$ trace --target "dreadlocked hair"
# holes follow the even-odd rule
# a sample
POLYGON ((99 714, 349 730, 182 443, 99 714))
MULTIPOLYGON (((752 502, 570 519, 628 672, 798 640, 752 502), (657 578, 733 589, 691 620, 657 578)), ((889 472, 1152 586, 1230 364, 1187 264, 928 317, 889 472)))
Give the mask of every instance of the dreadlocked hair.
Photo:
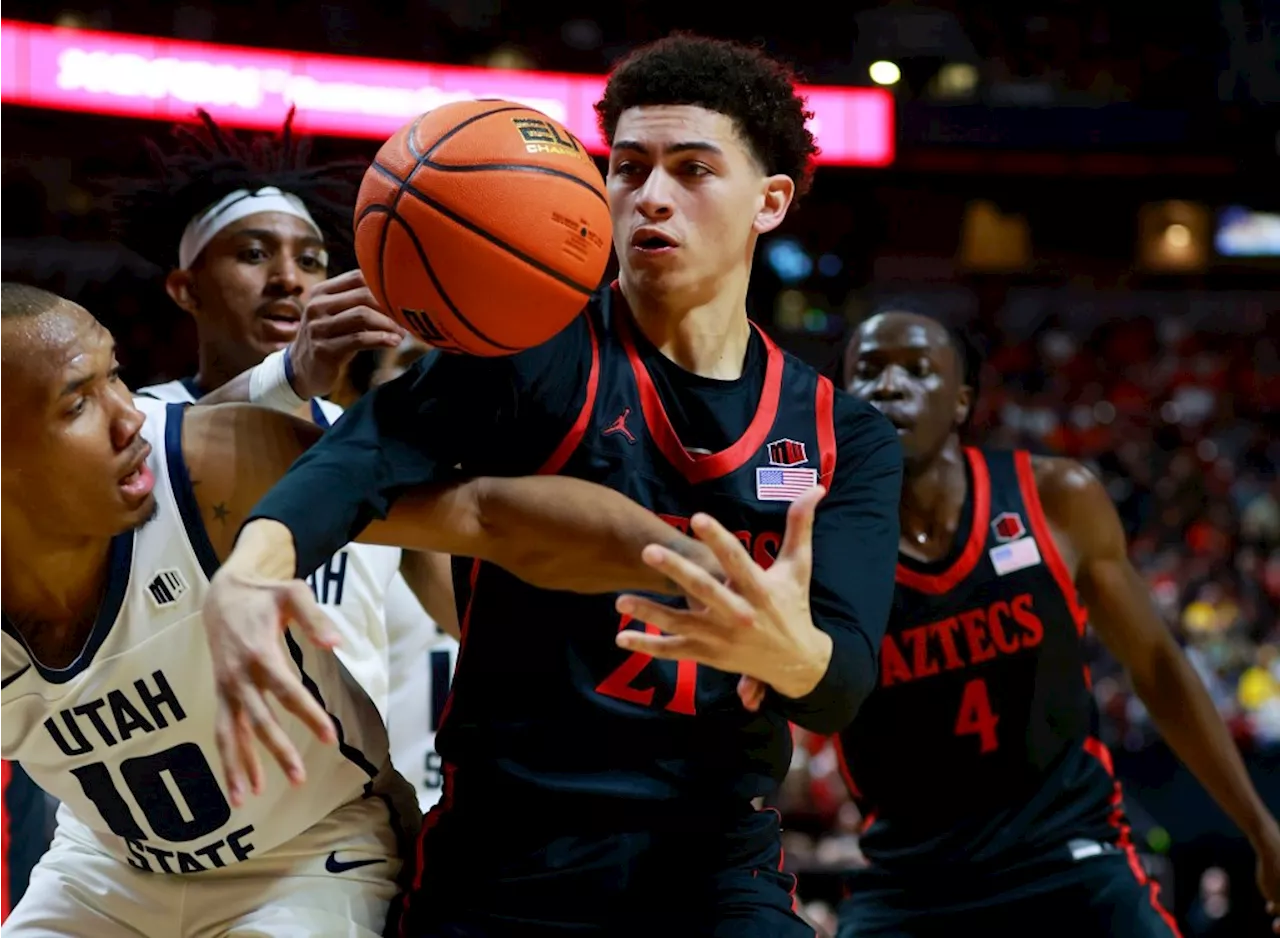
POLYGON ((332 257, 331 269, 346 269, 352 263, 352 216, 365 161, 353 160, 310 166, 311 141, 293 132, 295 108, 291 108, 279 134, 257 134, 243 140, 221 129, 206 110, 198 109, 199 126, 178 125, 171 131, 176 144, 168 153, 153 139, 143 141, 156 171, 152 179, 119 179, 110 184, 116 239, 165 271, 176 266, 180 239, 190 219, 239 188, 253 191, 272 186, 301 198, 325 237, 332 257))

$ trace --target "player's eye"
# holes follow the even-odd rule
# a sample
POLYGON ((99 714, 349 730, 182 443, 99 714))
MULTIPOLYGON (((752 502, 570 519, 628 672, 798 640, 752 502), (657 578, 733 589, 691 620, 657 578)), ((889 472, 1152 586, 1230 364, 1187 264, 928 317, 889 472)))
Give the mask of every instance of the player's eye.
POLYGON ((121 369, 119 365, 114 365, 108 374, 108 381, 112 383, 118 382, 120 379, 121 369))
POLYGON ((682 169, 685 175, 697 177, 709 176, 712 172, 711 168, 702 163, 692 162, 684 165, 682 169))
POLYGON ((325 270, 327 265, 321 257, 313 254, 306 254, 298 258, 297 263, 300 268, 309 271, 321 271, 325 270))
POLYGON ((257 263, 267 259, 267 253, 262 249, 258 247, 251 247, 243 249, 239 252, 238 257, 241 261, 252 263, 257 263))
POLYGON ((626 177, 633 177, 643 173, 643 167, 639 164, 633 161, 623 161, 618 163, 614 170, 615 175, 626 177))
POLYGON ((65 412, 67 417, 72 418, 78 416, 84 411, 87 401, 86 397, 78 397, 72 405, 65 412))

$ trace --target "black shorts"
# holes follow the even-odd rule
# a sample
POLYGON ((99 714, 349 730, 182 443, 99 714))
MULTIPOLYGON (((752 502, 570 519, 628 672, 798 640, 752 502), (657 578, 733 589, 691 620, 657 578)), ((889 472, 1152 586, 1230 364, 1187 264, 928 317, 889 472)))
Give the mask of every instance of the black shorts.
POLYGON ((1056 858, 987 878, 967 882, 961 867, 955 882, 943 872, 933 881, 903 887, 888 876, 865 870, 851 878, 848 896, 840 906, 838 938, 955 938, 960 935, 981 938, 1078 938, 1180 938, 1173 916, 1159 903, 1158 886, 1132 865, 1127 853, 1117 851, 1077 861, 1056 858))
POLYGON ((496 824, 481 814, 468 818, 455 809, 430 818, 421 843, 415 884, 401 912, 398 933, 406 938, 533 938, 575 936, 634 938, 813 938, 815 932, 794 912, 794 876, 782 873, 778 814, 771 811, 751 812, 729 826, 705 824, 676 832, 634 831, 548 831, 543 824, 522 828, 496 824))

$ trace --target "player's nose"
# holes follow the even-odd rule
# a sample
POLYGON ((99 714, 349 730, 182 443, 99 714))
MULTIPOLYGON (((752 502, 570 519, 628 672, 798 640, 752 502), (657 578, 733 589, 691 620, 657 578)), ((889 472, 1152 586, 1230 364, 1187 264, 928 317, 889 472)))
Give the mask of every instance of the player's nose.
POLYGON ((265 293, 271 297, 300 296, 304 290, 304 285, 301 270, 294 259, 282 252, 274 260, 270 269, 265 293))
POLYGON ((114 395, 113 405, 114 411, 111 426, 114 446, 119 450, 125 450, 132 445, 143 427, 145 416, 133 403, 132 398, 128 391, 122 388, 121 392, 114 395))
POLYGON ((672 181, 668 173, 655 167, 648 175, 636 196, 636 206, 638 211, 648 219, 662 219, 670 217, 673 211, 672 194, 672 181))
POLYGON ((906 391, 906 371, 896 364, 890 364, 882 369, 872 386, 871 395, 873 400, 894 400, 904 398, 906 391))

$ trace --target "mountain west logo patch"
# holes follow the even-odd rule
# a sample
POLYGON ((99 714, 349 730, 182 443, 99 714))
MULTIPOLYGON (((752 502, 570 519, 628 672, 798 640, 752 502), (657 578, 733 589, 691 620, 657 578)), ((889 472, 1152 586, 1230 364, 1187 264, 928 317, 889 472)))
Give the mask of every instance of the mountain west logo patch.
POLYGON ((807 462, 806 448, 804 443, 788 439, 781 439, 768 443, 767 449, 770 465, 787 467, 801 465, 807 462))
POLYGON ((1002 512, 991 523, 992 532, 996 540, 1002 543, 1012 541, 1022 537, 1027 533, 1026 528, 1020 516, 1013 512, 1002 512))
POLYGON ((167 569, 159 572, 147 586, 147 590, 154 605, 158 608, 166 607, 177 602, 179 598, 187 592, 189 587, 181 573, 175 569, 167 569))

